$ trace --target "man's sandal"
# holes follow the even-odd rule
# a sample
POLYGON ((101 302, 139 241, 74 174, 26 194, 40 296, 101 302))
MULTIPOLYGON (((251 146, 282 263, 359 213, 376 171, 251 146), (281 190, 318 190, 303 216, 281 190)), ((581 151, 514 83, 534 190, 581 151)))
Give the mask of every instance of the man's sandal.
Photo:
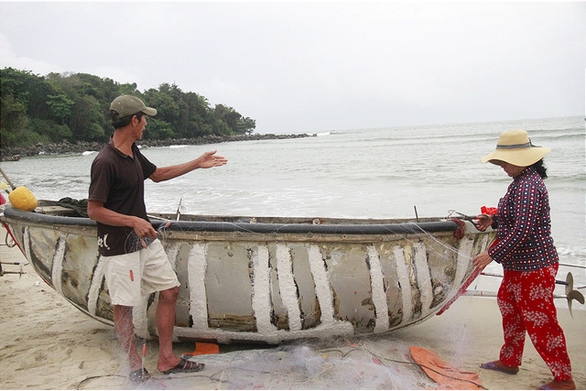
POLYGON ((205 364, 192 361, 185 360, 180 358, 181 361, 174 367, 161 372, 166 375, 177 373, 181 373, 198 372, 204 370, 205 364))

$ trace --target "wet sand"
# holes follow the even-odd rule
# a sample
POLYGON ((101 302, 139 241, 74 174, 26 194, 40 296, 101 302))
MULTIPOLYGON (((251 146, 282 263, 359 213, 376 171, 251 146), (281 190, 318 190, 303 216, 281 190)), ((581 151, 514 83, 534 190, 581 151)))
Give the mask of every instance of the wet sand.
MULTIPOLYGON (((220 354, 200 356, 196 360, 206 363, 206 369, 199 374, 167 377, 156 370, 157 341, 148 341, 145 365, 156 381, 139 388, 170 389, 368 389, 384 388, 405 389, 427 389, 439 387, 410 359, 409 346, 417 346, 432 350, 443 359, 465 371, 478 373, 482 386, 488 389, 534 389, 551 380, 550 372, 527 337, 524 362, 518 375, 512 376, 479 368, 479 364, 497 359, 502 340, 501 319, 495 299, 462 297, 446 312, 415 326, 381 336, 362 338, 344 338, 328 341, 304 341, 278 347, 221 345, 220 354)), ((138 387, 127 380, 128 369, 112 328, 83 314, 40 279, 29 264, 23 267, 24 275, 7 274, 0 278, 0 389, 130 389, 138 387)), ((570 316, 568 309, 560 305, 558 316, 566 336, 574 376, 578 389, 586 389, 586 313, 584 306, 574 303, 574 318, 570 316)), ((9 248, 3 245, 6 231, 0 229, 0 257, 3 262, 27 262, 17 247, 9 248)), ((174 349, 177 354, 193 352, 195 343, 175 343, 174 349)), ((18 271, 20 266, 4 265, 4 271, 18 271)))

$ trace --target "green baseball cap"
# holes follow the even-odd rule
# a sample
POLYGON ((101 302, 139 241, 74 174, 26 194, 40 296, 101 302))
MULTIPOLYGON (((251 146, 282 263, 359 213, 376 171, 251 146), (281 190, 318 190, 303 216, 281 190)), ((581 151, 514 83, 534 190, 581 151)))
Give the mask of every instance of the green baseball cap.
POLYGON ((147 107, 143 101, 139 98, 135 96, 129 95, 121 95, 115 99, 111 104, 110 109, 117 112, 120 118, 135 114, 141 112, 149 116, 154 116, 157 114, 157 110, 151 107, 147 107))

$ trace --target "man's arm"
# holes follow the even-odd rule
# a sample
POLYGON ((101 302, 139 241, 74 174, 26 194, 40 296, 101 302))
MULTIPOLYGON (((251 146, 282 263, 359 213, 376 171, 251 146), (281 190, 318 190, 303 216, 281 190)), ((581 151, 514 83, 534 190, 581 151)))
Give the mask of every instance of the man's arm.
POLYGON ((206 152, 198 158, 182 164, 172 166, 157 168, 153 174, 151 174, 149 178, 155 182, 159 182, 169 180, 185 174, 199 168, 210 168, 225 165, 228 160, 220 156, 215 156, 216 151, 212 152, 206 152))
POLYGON ((123 226, 132 227, 137 235, 141 238, 145 237, 149 237, 153 238, 157 236, 157 234, 150 222, 138 217, 121 214, 112 210, 105 208, 103 202, 93 201, 89 200, 87 208, 89 218, 103 224, 114 226, 123 226))

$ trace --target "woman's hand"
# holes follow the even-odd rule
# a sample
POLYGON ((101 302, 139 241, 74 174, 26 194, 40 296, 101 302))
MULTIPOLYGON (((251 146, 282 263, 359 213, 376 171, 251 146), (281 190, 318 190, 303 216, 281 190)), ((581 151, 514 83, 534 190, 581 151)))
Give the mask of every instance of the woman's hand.
POLYGON ((487 251, 485 251, 476 256, 473 260, 473 264, 482 271, 485 267, 493 261, 493 260, 487 251))
POLYGON ((476 228, 481 231, 485 231, 488 227, 492 225, 493 221, 494 221, 493 216, 485 214, 481 214, 477 216, 478 222, 476 225, 476 228))

